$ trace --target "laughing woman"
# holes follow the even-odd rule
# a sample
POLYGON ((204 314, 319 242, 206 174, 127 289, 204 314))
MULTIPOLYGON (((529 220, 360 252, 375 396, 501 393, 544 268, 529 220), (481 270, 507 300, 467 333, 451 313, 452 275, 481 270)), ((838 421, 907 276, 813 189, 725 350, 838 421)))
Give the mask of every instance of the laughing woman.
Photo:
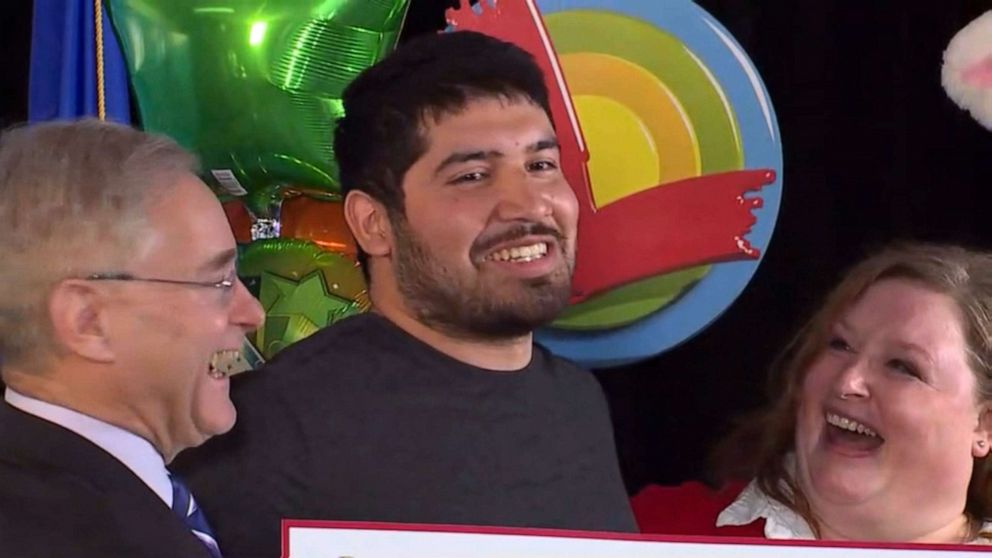
POLYGON ((915 245, 885 250, 854 267, 785 351, 773 378, 776 394, 770 406, 744 422, 722 447, 723 487, 715 491, 695 482, 672 488, 650 486, 632 501, 642 531, 650 533, 745 536, 770 538, 985 544, 992 542, 992 476, 989 459, 992 422, 992 255, 952 247, 915 245))

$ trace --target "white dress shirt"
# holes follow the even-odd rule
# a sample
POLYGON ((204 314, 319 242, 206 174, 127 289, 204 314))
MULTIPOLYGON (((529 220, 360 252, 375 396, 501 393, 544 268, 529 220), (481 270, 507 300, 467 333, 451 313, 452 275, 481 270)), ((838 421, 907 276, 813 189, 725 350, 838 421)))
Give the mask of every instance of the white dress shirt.
POLYGON ((149 441, 131 432, 67 408, 42 401, 19 393, 8 387, 5 392, 4 398, 7 403, 22 411, 53 423, 69 430, 88 440, 110 454, 126 466, 140 479, 170 508, 172 504, 172 486, 163 458, 149 441))

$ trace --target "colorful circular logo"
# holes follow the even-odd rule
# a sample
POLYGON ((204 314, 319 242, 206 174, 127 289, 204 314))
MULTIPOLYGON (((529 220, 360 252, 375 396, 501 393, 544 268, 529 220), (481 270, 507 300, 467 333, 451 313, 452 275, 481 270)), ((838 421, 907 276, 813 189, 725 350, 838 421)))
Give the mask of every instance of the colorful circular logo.
MULTIPOLYGON (((555 352, 591 367, 609 367, 653 356, 683 342, 710 324, 734 301, 752 277, 771 238, 781 198, 781 141, 773 108, 756 69, 730 34, 699 6, 687 0, 613 2, 608 0, 537 0, 549 37, 553 43, 590 156, 587 166, 594 205, 599 210, 648 190, 693 188, 692 180, 720 176, 732 181, 735 174, 765 169, 769 178, 759 196, 743 191, 729 202, 748 207, 754 221, 736 240, 744 257, 706 255, 692 259, 692 230, 701 221, 718 221, 730 213, 696 211, 701 205, 683 195, 677 226, 670 221, 638 224, 638 235, 670 234, 675 226, 689 237, 687 244, 676 247, 690 265, 630 281, 572 304, 554 325, 538 333, 538 340, 555 352)), ((621 253, 630 240, 619 236, 613 240, 621 253)), ((637 253, 624 253, 625 258, 637 258, 637 253)), ((605 260, 592 265, 612 265, 605 260)))

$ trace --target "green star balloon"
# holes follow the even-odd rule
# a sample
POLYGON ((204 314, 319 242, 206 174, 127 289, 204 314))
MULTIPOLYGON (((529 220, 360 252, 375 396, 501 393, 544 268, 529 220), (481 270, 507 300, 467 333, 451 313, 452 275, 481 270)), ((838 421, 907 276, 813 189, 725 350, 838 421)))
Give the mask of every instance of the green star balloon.
POLYGON ((266 311, 266 323, 257 335, 257 342, 264 357, 268 359, 281 349, 314 333, 323 326, 360 312, 361 308, 357 302, 342 298, 329 293, 324 277, 320 271, 315 270, 300 281, 286 279, 265 271, 261 276, 260 299, 266 311))
POLYGON ((167 134, 200 156, 206 181, 225 198, 241 196, 255 217, 277 220, 282 189, 329 195, 339 193, 332 143, 335 120, 342 115, 341 94, 351 79, 395 48, 409 0, 104 0, 123 49, 144 129, 167 134))
POLYGON ((370 305, 363 276, 356 263, 344 255, 326 251, 315 244, 301 239, 280 239, 260 239, 240 248, 239 259, 239 276, 259 299, 266 313, 266 321, 251 339, 256 347, 266 360, 285 347, 310 335, 321 328, 346 317, 367 310, 370 305))
POLYGON ((267 272, 262 275, 260 300, 267 309, 270 316, 281 315, 300 315, 313 324, 323 324, 330 323, 347 315, 357 313, 358 307, 355 302, 335 296, 329 293, 322 275, 319 271, 314 271, 299 282, 283 278, 267 272), (271 300, 271 304, 265 304, 267 299, 271 300))

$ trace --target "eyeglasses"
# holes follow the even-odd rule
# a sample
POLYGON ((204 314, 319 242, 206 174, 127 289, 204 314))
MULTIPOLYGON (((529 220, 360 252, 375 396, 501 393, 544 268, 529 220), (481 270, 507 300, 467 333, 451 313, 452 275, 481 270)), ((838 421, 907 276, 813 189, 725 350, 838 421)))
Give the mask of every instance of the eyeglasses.
POLYGON ((135 276, 125 273, 98 273, 86 277, 85 280, 96 281, 124 281, 147 282, 180 285, 207 288, 213 288, 225 290, 229 290, 235 285, 236 279, 234 276, 215 282, 204 282, 154 278, 144 278, 135 276))

